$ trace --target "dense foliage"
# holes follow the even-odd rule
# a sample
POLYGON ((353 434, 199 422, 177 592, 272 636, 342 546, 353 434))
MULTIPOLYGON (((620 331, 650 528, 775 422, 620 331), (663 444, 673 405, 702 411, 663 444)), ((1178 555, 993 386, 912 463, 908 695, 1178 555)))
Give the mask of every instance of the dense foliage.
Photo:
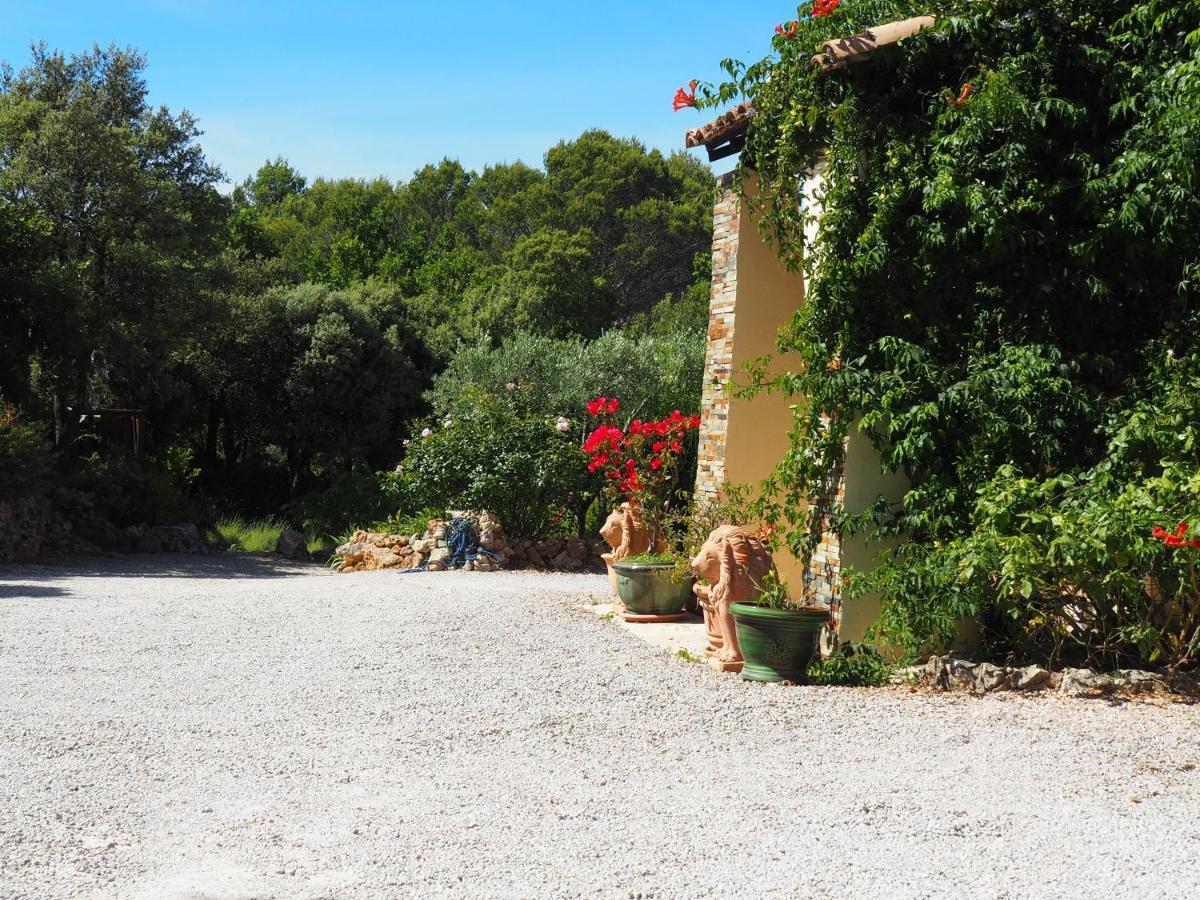
POLYGON ((50 469, 50 449, 48 443, 39 433, 37 428, 20 420, 15 409, 0 402, 0 500, 8 500, 36 494, 47 485, 50 469))
POLYGON ((515 536, 541 536, 573 530, 582 520, 597 493, 595 479, 587 477, 577 429, 558 427, 556 422, 502 413, 477 416, 462 421, 446 420, 434 428, 428 428, 408 443, 404 459, 389 481, 395 493, 397 507, 408 510, 436 509, 488 510, 497 515, 507 532, 515 536))
POLYGON ((885 469, 904 471, 912 485, 900 504, 839 525, 911 538, 857 589, 882 589, 890 635, 915 650, 948 635, 964 615, 978 619, 996 650, 1101 661, 1194 663, 1198 597, 1175 553, 1150 537, 1152 526, 1200 525, 1195 393, 1200 206, 1200 3, 1100 0, 947 0, 934 26, 855 65, 825 74, 810 62, 822 41, 928 11, 902 0, 858 0, 824 7, 776 33, 773 56, 749 67, 728 61, 729 83, 699 91, 710 105, 747 94, 756 108, 744 157, 758 172, 768 230, 786 259, 809 274, 808 300, 781 335, 780 348, 800 354, 805 366, 771 385, 800 397, 791 451, 778 469, 777 485, 790 517, 789 543, 802 555, 811 549, 817 524, 802 499, 820 491, 851 424, 860 421, 879 447, 885 469), (826 180, 816 197, 806 196, 797 174, 822 166, 826 180), (823 207, 814 242, 804 249, 804 226, 817 206, 823 207))
POLYGON ((528 333, 517 334, 497 347, 485 342, 463 347, 434 381, 428 396, 437 417, 463 418, 483 409, 499 409, 541 418, 579 418, 587 403, 598 395, 620 396, 628 418, 660 418, 676 408, 687 414, 699 413, 705 350, 704 330, 699 328, 678 329, 661 337, 650 335, 634 336, 626 330, 611 330, 592 342, 577 338, 560 339, 528 333))
MULTIPOLYGON (((710 236, 711 174, 682 152, 668 157, 602 131, 589 131, 548 150, 541 169, 514 162, 470 172, 451 159, 423 167, 406 182, 308 179, 278 157, 223 197, 221 171, 204 157, 194 117, 149 105, 142 55, 115 47, 69 56, 37 47, 28 66, 0 76, 0 397, 20 408, 26 426, 57 445, 60 478, 104 493, 122 518, 186 508, 164 502, 169 485, 194 494, 216 515, 284 516, 321 534, 395 511, 374 473, 392 467, 402 454, 400 441, 430 409, 424 393, 447 365, 456 374, 439 380, 432 399, 437 411, 463 418, 483 391, 497 390, 482 372, 530 349, 568 357, 550 378, 560 416, 595 392, 622 389, 631 377, 668 386, 673 403, 698 386, 710 236), (93 456, 95 442, 80 432, 81 410, 140 409, 149 423, 147 456, 136 464, 93 456), (164 460, 192 458, 198 476, 180 480, 164 460), (164 499, 140 506, 116 497, 122 488, 164 499)), ((517 422, 549 415, 541 400, 509 407, 517 422)), ((543 387, 525 378, 519 396, 530 398, 543 387)))

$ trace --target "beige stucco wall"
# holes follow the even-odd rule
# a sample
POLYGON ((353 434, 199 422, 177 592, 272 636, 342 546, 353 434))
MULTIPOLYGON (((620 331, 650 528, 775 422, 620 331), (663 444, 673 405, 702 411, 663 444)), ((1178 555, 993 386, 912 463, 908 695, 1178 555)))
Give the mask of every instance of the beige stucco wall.
MULTIPOLYGON (((744 365, 764 356, 773 356, 769 372, 776 374, 787 371, 797 360, 777 353, 776 342, 780 328, 803 303, 804 281, 801 273, 788 271, 758 231, 758 218, 743 202, 738 223, 737 256, 737 284, 732 361, 734 384, 745 384, 744 365)), ((792 424, 791 399, 778 393, 761 392, 753 398, 731 396, 725 450, 725 480, 733 484, 756 485, 769 475, 788 450, 788 434, 792 424)), ((777 566, 790 585, 798 590, 803 581, 803 569, 791 553, 776 553, 777 566)), ((745 173, 744 190, 752 196, 756 186, 754 173, 745 173)))
MULTIPOLYGON (((804 280, 801 272, 789 272, 758 231, 758 220, 745 202, 738 215, 736 253, 736 299, 732 319, 732 375, 734 384, 745 384, 744 365, 766 355, 772 357, 769 373, 778 374, 796 366, 797 358, 777 353, 776 345, 779 329, 804 302, 804 280)), ((794 399, 776 393, 762 392, 750 399, 730 395, 724 447, 724 479, 726 483, 756 485, 769 475, 788 450, 794 399)), ((878 455, 863 434, 853 429, 848 441, 845 471, 845 506, 848 512, 859 512, 871 504, 879 494, 898 500, 906 487, 903 477, 881 474, 878 455)), ((859 640, 878 615, 879 603, 876 597, 868 597, 842 603, 842 639, 859 640)), ((841 544, 841 566, 868 571, 879 545, 868 546, 862 538, 847 538, 841 544)), ((777 567, 797 595, 804 583, 804 569, 792 555, 784 551, 776 552, 777 567)), ((744 188, 751 197, 756 185, 753 173, 745 174, 744 188)))
MULTIPOLYGON (((907 480, 902 474, 881 474, 879 455, 866 436, 852 427, 846 445, 844 478, 845 486, 844 508, 848 513, 857 514, 869 508, 881 494, 893 502, 899 501, 909 486, 907 480)), ((841 635, 844 640, 861 640, 865 632, 878 617, 880 608, 879 596, 873 594, 851 600, 842 599, 842 614, 841 635)), ((850 568, 860 572, 870 571, 876 556, 884 546, 877 542, 868 544, 864 537, 857 535, 841 538, 841 559, 843 568, 850 568)))

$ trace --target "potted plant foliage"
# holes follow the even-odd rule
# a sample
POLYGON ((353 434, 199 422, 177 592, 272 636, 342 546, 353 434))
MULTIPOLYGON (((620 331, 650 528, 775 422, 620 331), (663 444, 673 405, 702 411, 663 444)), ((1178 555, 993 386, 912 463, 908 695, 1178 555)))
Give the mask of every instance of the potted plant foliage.
POLYGON ((760 682, 804 681, 822 628, 829 620, 829 610, 819 607, 809 607, 791 599, 786 584, 773 568, 763 577, 754 600, 731 603, 730 607, 734 620, 737 638, 744 660, 743 679, 760 682))
POLYGON ((614 586, 626 609, 625 618, 630 621, 668 621, 686 618, 685 608, 691 597, 692 579, 683 564, 686 558, 666 533, 670 497, 678 479, 679 460, 692 433, 699 427, 699 418, 675 411, 661 420, 634 419, 623 425, 619 424, 620 400, 602 397, 590 402, 586 408, 595 425, 584 444, 590 473, 604 473, 605 493, 614 508, 609 520, 620 519, 620 541, 606 558, 612 570, 614 586))

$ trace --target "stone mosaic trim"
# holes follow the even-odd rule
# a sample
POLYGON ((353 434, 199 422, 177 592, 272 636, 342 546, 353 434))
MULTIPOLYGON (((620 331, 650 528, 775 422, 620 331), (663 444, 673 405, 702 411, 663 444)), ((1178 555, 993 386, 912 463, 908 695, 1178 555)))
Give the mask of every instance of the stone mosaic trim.
POLYGON ((829 607, 835 624, 840 624, 841 601, 841 534, 833 528, 833 518, 844 507, 845 493, 845 479, 844 466, 839 463, 835 470, 830 472, 823 495, 812 500, 813 509, 820 515, 821 540, 811 557, 805 573, 805 587, 811 594, 816 605, 829 607))
POLYGON ((741 209, 731 175, 718 178, 718 194, 714 210, 710 307, 699 436, 698 471, 695 492, 698 501, 714 499, 726 477, 724 465, 729 413, 728 386, 732 376, 737 270, 738 235, 741 209))

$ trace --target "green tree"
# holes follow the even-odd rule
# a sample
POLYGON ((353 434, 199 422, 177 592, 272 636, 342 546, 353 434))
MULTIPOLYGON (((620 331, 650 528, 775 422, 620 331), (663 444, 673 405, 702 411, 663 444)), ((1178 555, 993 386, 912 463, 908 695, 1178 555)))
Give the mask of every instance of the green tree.
POLYGON ((131 405, 149 405, 163 397, 175 337, 187 329, 227 206, 214 187, 221 173, 202 156, 195 120, 186 111, 177 115, 147 104, 142 55, 115 47, 67 57, 35 46, 31 64, 17 74, 6 68, 0 81, 0 200, 10 216, 29 224, 45 238, 45 248, 62 273, 58 283, 65 299, 39 332, 38 358, 53 395, 61 442, 71 447, 78 421, 65 410, 86 406, 90 394, 131 405))

